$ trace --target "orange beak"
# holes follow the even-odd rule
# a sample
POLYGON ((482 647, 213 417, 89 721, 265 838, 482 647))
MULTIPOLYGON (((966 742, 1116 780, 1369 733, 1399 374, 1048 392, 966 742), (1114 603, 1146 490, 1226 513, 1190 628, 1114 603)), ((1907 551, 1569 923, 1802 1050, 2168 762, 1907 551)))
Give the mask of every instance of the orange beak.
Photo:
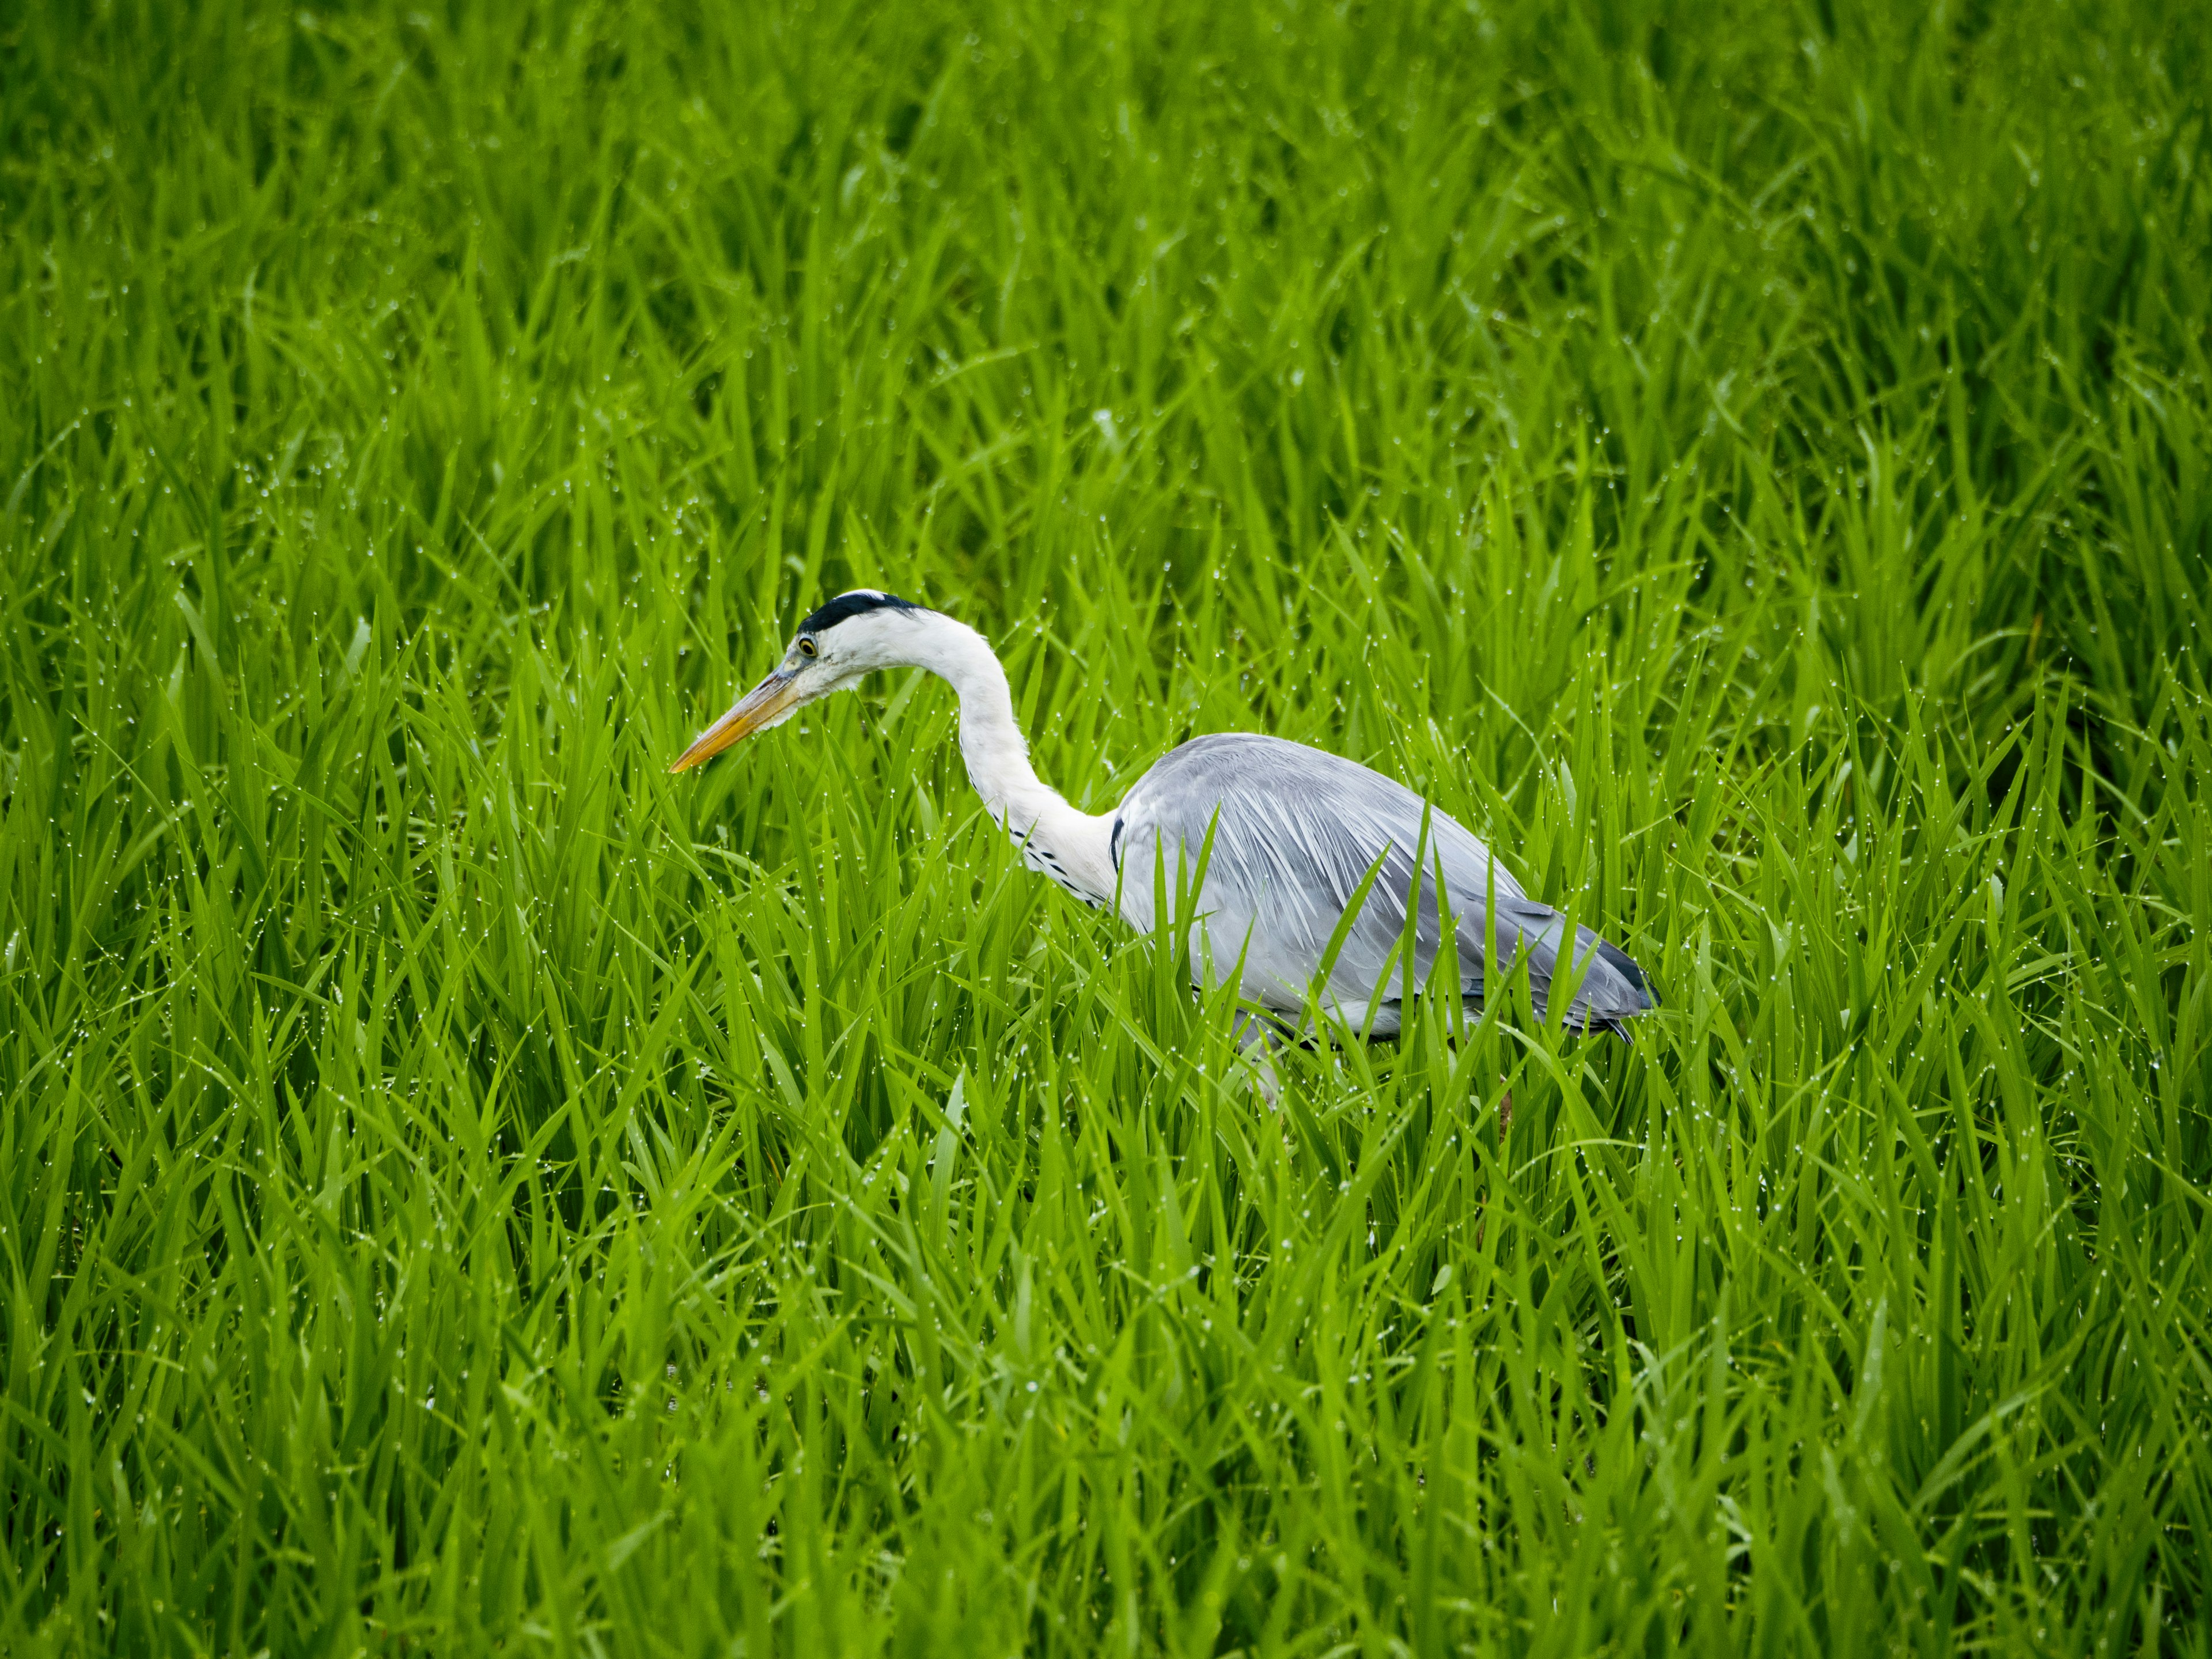
POLYGON ((781 669, 769 675, 702 734, 667 769, 672 773, 680 773, 696 767, 753 733, 780 723, 806 699, 791 674, 781 669))

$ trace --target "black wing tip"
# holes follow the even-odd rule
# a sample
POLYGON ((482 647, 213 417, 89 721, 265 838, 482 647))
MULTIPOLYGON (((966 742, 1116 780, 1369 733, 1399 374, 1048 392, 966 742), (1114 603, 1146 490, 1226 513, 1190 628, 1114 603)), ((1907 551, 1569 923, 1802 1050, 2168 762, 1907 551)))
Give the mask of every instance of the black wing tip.
POLYGON ((1656 1000, 1643 971, 1627 954, 1609 942, 1600 938, 1596 946, 1600 958, 1621 975, 1633 991, 1642 999, 1643 1009, 1647 1010, 1656 1006, 1656 1000))
POLYGON ((824 603, 801 620, 797 631, 806 634, 817 633, 854 617, 886 609, 908 614, 926 608, 890 592, 873 590, 857 590, 840 594, 824 603))

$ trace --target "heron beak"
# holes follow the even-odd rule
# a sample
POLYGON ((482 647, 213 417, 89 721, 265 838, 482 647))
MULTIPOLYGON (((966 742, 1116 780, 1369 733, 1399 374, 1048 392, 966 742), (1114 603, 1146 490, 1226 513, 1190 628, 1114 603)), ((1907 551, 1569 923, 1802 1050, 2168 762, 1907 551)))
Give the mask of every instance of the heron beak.
POLYGON ((779 723, 806 699, 793 674, 782 669, 770 673, 708 729, 667 769, 672 775, 690 769, 753 733, 779 723))

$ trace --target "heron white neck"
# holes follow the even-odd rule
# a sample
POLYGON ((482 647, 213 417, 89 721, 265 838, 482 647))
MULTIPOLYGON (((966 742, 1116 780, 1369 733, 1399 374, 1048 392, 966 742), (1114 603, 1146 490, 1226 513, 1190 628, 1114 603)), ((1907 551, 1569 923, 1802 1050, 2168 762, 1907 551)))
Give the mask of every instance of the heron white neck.
POLYGON ((1038 777, 1029 758, 1003 666, 981 635, 939 612, 916 618, 920 631, 913 661, 951 683, 960 698, 960 743, 969 775, 989 812, 1022 847, 1026 861, 1089 902, 1110 904, 1115 890, 1109 820, 1076 810, 1038 777))

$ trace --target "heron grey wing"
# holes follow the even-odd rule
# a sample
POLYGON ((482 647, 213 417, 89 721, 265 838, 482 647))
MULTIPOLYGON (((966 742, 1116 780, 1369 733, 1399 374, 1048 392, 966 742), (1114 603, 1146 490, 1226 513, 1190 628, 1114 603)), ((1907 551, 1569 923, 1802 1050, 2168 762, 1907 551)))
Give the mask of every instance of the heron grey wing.
MULTIPOLYGON (((1577 925, 1571 959, 1572 990, 1565 1013, 1565 1024, 1587 1030, 1594 1026, 1619 1030, 1625 1021, 1650 1010, 1654 1005, 1647 981, 1631 957, 1585 925, 1577 925)), ((1566 918, 1550 908, 1524 898, 1498 904, 1499 948, 1497 957, 1502 975, 1518 961, 1520 951, 1526 950, 1532 1001, 1538 1017, 1547 1016, 1553 993, 1562 973, 1559 955, 1566 936, 1566 918)), ((1480 951, 1480 941, 1462 941, 1462 949, 1480 951)), ((1479 978, 1468 994, 1479 997, 1482 992, 1479 978)))
POLYGON ((1354 763, 1287 741, 1247 733, 1198 738, 1170 753, 1137 783, 1117 813, 1115 843, 1124 915, 1138 927, 1152 927, 1156 861, 1164 891, 1178 870, 1195 869, 1200 847, 1212 836, 1191 939, 1198 970, 1218 980, 1238 968, 1243 994, 1269 1007, 1300 1009, 1348 906, 1374 869, 1365 902, 1345 932, 1327 988, 1328 998, 1347 1019, 1362 1019, 1379 993, 1405 927, 1419 846, 1429 848, 1415 931, 1413 984, 1423 982, 1440 951, 1444 931, 1437 898, 1440 881, 1462 932, 1493 890, 1502 898, 1522 899, 1522 888, 1469 832, 1400 785, 1354 763))
MULTIPOLYGON (((1417 867, 1410 843, 1394 841, 1383 853, 1368 901, 1350 927, 1328 989, 1337 1012, 1357 1023, 1371 1017, 1376 1035, 1395 1035, 1405 999, 1426 983, 1438 963, 1447 919, 1450 925, 1458 990, 1464 1000, 1480 1004, 1488 974, 1504 979, 1525 963, 1535 1013, 1544 1018, 1563 970, 1559 959, 1569 925, 1561 913, 1528 898, 1516 885, 1488 881, 1488 866, 1457 854, 1454 838, 1439 838, 1432 813, 1429 830, 1437 847, 1420 882, 1409 984, 1401 940, 1417 867)), ((1630 958, 1585 926, 1575 927, 1571 992, 1565 1012, 1567 1023, 1585 1030, 1594 1025, 1612 1028, 1652 1006, 1643 977, 1630 958)))
MULTIPOLYGON (((1423 986, 1440 954, 1449 913, 1462 995, 1480 998, 1486 963, 1510 969, 1525 951, 1540 1012, 1546 1005, 1565 927, 1564 917, 1534 902, 1474 836, 1402 786, 1354 763, 1287 741, 1249 733, 1197 738, 1167 755, 1131 789, 1116 817, 1115 839, 1125 917, 1139 928, 1154 926, 1156 865, 1170 893, 1179 869, 1194 870, 1209 831, 1213 838, 1191 936, 1195 971, 1217 981, 1237 971, 1243 995, 1268 1007, 1300 1010, 1344 915, 1372 869, 1376 876, 1339 946, 1325 994, 1334 1012, 1357 1024, 1373 1016, 1378 1035, 1396 1030, 1396 1004, 1408 988, 1401 945, 1415 886, 1417 848, 1426 848, 1414 927, 1411 987, 1423 986)), ((1629 959, 1581 927, 1574 957, 1582 978, 1569 1012, 1579 1024, 1609 1024, 1648 1005, 1629 959)))

